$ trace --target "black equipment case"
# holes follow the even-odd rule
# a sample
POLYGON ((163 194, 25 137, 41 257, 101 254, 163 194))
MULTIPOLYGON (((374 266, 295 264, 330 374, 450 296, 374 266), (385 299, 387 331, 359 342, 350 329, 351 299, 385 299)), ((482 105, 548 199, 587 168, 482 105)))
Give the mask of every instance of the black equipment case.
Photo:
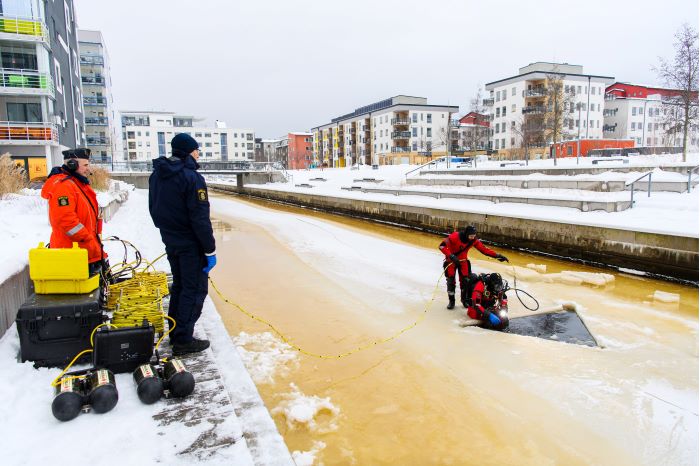
POLYGON ((137 367, 150 361, 154 352, 154 327, 145 321, 141 327, 112 328, 102 327, 94 334, 93 364, 95 368, 106 368, 115 373, 133 372, 137 367))
MULTIPOLYGON (((45 295, 31 294, 18 311, 16 322, 20 343, 21 361, 33 361, 35 366, 52 367, 61 367, 66 365, 80 352, 91 347, 90 336, 94 328, 104 322, 105 318, 100 306, 100 288, 88 294, 45 295)), ((85 354, 79 361, 89 361, 90 354, 85 354)))

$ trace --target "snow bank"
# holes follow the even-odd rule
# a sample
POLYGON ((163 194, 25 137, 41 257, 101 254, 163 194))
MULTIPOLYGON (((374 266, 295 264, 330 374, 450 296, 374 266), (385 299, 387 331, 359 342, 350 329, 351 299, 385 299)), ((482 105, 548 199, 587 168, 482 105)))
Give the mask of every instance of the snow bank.
POLYGON ((311 396, 305 396, 294 383, 290 383, 290 387, 292 391, 282 395, 283 399, 278 406, 271 410, 271 414, 275 415, 280 414, 285 418, 288 428, 293 429, 306 429, 313 432, 322 433, 335 431, 338 427, 336 422, 341 410, 332 404, 329 397, 322 398, 315 395, 311 396))
POLYGON ((291 370, 297 368, 299 363, 296 351, 269 332, 250 334, 242 331, 238 336, 234 337, 233 341, 237 347, 240 356, 256 384, 273 384, 276 373, 285 376, 291 370))

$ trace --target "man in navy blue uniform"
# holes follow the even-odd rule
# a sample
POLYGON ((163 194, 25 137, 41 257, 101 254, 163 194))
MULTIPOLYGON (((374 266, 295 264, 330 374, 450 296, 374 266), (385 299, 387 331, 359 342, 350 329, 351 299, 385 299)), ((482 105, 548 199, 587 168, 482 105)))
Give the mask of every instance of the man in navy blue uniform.
POLYGON ((176 321, 176 327, 170 335, 174 355, 204 351, 209 347, 209 341, 193 338, 194 327, 201 314, 203 304, 208 292, 208 274, 216 264, 215 243, 210 217, 210 208, 205 180, 197 171, 200 152, 198 143, 189 134, 179 133, 171 140, 172 156, 153 159, 153 172, 149 179, 149 210, 155 226, 159 228, 171 268, 173 279, 168 315, 176 321))

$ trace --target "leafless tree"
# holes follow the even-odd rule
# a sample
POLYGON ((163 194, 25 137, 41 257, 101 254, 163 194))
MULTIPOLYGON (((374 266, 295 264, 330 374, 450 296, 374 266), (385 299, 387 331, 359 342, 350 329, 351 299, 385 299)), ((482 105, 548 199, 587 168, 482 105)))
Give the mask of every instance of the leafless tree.
POLYGON ((480 83, 477 88, 476 94, 474 98, 470 100, 470 111, 475 113, 484 114, 486 110, 483 100, 483 88, 480 83))
POLYGON ((699 58, 698 47, 698 32, 688 24, 684 24, 675 36, 675 58, 670 62, 660 57, 658 68, 654 68, 667 87, 681 91, 677 95, 664 97, 663 108, 666 116, 667 132, 671 134, 676 134, 682 131, 683 137, 683 160, 687 161, 687 150, 688 134, 692 126, 698 123, 698 62, 699 58))
MULTIPOLYGON (((543 137, 545 141, 555 144, 561 141, 567 135, 566 126, 566 116, 574 106, 574 94, 570 92, 565 92, 564 80, 562 75, 555 72, 547 75, 545 87, 545 111, 542 120, 543 137)), ((554 151, 554 163, 556 166, 556 151, 554 151)))

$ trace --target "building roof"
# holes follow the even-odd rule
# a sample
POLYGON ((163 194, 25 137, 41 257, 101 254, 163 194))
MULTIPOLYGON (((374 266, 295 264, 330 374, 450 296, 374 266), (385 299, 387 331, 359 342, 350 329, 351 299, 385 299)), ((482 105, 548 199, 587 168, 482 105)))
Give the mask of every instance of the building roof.
MULTIPOLYGON (((563 70, 559 71, 555 70, 548 71, 542 70, 533 70, 488 83, 485 84, 485 89, 489 86, 494 86, 501 83, 530 75, 543 74, 554 74, 570 76, 574 76, 588 78, 597 78, 610 81, 614 81, 615 78, 610 76, 592 75, 580 73, 567 72, 563 70)), ((524 67, 520 68, 519 72, 539 64, 548 65, 560 65, 564 67, 578 68, 582 70, 581 65, 571 65, 564 63, 536 62, 524 67)))

